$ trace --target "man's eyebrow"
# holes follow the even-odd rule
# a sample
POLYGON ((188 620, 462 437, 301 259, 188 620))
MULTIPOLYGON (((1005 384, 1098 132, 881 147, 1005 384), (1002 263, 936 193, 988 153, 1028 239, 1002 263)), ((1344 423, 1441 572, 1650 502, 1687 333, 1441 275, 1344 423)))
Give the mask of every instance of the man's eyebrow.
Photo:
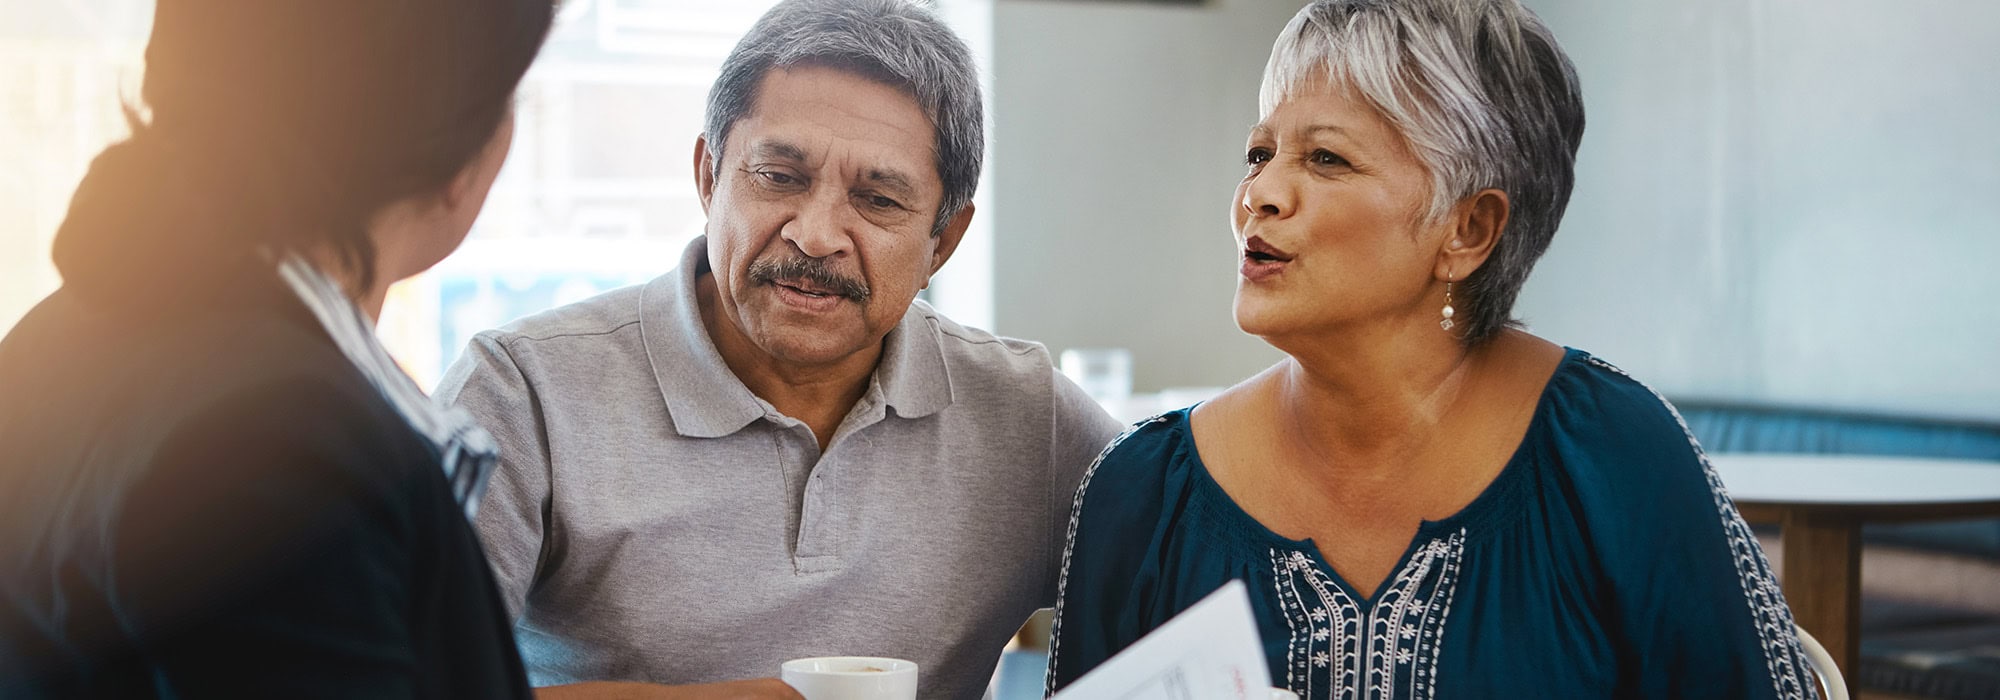
POLYGON ((804 162, 806 158, 805 151, 797 145, 783 141, 770 140, 757 143, 751 149, 751 155, 753 159, 771 159, 804 162))
POLYGON ((865 171, 863 179, 869 182, 894 191, 898 194, 906 197, 915 195, 916 189, 911 178, 896 170, 880 168, 872 168, 865 171))

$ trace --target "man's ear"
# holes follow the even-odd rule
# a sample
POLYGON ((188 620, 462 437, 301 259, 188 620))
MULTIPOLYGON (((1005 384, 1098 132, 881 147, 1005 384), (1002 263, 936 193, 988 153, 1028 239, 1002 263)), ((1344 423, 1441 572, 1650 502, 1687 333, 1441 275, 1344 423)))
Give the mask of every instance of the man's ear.
POLYGON ((949 220, 943 230, 937 234, 930 273, 934 276, 952 255, 962 240, 974 215, 975 206, 969 202, 949 220))
POLYGON ((1438 256, 1436 277, 1448 280, 1464 280, 1483 265, 1491 255, 1505 231, 1510 212, 1510 203, 1505 191, 1489 188, 1476 193, 1456 211, 1453 229, 1443 243, 1438 256))
POLYGON ((699 135, 695 141, 693 159, 694 175, 700 201, 705 217, 709 212, 715 184, 715 170, 714 157, 707 145, 705 135, 699 135))

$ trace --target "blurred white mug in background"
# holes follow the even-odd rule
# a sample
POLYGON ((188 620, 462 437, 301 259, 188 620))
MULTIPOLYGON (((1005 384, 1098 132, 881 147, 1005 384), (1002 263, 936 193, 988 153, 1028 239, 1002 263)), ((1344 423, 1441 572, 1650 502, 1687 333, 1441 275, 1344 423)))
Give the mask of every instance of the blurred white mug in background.
POLYGON ((1133 382, 1133 362, 1131 352, 1122 348, 1071 348, 1061 352, 1060 363, 1062 373, 1100 403, 1123 401, 1131 396, 1133 382))

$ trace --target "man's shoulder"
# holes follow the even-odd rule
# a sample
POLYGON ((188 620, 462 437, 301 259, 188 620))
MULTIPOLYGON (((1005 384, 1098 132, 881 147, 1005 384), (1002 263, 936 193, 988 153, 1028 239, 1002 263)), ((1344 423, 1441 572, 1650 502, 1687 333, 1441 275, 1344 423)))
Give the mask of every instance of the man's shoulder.
POLYGON ((518 375, 514 381, 573 383, 586 380, 593 386, 608 386, 612 376, 643 382, 651 378, 649 361, 639 333, 641 300, 646 286, 635 284, 513 321, 500 328, 476 333, 438 385, 437 395, 455 402, 468 384, 518 375))
POLYGON ((1045 346, 1038 342, 996 335, 988 331, 958 323, 920 300, 913 303, 913 312, 936 331, 941 353, 956 378, 963 375, 1018 377, 1031 375, 1040 376, 1053 372, 1054 364, 1045 346))
POLYGON ((641 300, 648 284, 636 284, 605 292, 589 298, 523 317, 481 334, 508 346, 574 339, 604 338, 637 325, 641 317, 641 300))

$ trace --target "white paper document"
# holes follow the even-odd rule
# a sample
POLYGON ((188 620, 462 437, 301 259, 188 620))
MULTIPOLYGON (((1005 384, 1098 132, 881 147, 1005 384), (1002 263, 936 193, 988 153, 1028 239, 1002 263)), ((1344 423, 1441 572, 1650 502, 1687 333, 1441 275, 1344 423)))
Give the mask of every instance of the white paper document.
POLYGON ((1267 663, 1244 584, 1235 580, 1212 593, 1056 694, 1052 700, 1266 700, 1271 686, 1267 663))

